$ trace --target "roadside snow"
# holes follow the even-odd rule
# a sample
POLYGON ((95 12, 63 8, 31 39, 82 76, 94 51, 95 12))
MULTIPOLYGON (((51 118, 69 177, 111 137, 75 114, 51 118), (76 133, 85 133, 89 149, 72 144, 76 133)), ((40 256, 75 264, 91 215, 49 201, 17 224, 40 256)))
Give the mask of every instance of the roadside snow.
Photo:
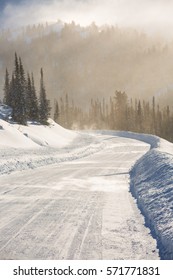
POLYGON ((173 144, 161 138, 154 135, 142 134, 125 131, 102 131, 101 133, 106 135, 108 134, 114 136, 135 139, 150 144, 150 150, 135 163, 130 172, 130 190, 132 194, 137 201, 138 206, 145 218, 145 223, 150 229, 153 235, 157 240, 157 246, 158 246, 161 259, 173 260, 173 144))
POLYGON ((160 255, 162 259, 173 259, 173 155, 164 153, 157 150, 151 150, 141 159, 137 162, 131 172, 131 191, 134 196, 137 200, 139 207, 144 215, 146 219, 146 223, 150 228, 154 236, 157 238, 158 246, 160 250, 160 255))
POLYGON ((130 187, 132 194, 137 200, 138 206, 145 218, 146 225, 149 227, 153 235, 157 240, 159 250, 161 259, 173 260, 173 144, 156 136, 151 135, 139 134, 128 132, 117 132, 116 134, 120 136, 127 137, 143 141, 148 143, 151 145, 151 149, 141 158, 135 164, 130 173, 131 180, 130 187))
POLYGON ((49 122, 49 126, 44 126, 36 124, 28 124, 28 126, 24 126, 16 124, 10 124, 0 119, 0 175, 13 172, 14 171, 24 170, 61 162, 70 161, 90 155, 103 149, 105 144, 95 137, 85 134, 70 131, 63 128, 50 119, 49 122))

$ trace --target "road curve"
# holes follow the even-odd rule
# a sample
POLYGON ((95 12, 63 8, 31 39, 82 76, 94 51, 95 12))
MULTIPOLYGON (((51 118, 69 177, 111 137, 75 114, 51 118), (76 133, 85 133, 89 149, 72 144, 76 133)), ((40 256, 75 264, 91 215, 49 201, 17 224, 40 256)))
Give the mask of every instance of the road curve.
POLYGON ((42 167, 36 169, 13 173, 8 175, 4 175, 0 177, 0 211, 1 215, 0 224, 0 259, 82 259, 159 259, 156 242, 152 237, 148 229, 144 224, 144 219, 138 209, 135 201, 129 191, 129 171, 134 162, 144 154, 149 149, 148 145, 142 142, 130 139, 101 135, 96 136, 106 143, 105 148, 101 151, 87 157, 73 161, 42 167))

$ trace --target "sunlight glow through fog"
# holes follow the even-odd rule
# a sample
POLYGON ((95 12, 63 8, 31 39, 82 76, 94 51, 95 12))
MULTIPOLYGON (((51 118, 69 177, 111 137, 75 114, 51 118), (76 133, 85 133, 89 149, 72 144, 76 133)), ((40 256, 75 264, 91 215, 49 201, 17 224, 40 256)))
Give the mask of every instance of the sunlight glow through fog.
POLYGON ((7 4, 2 12, 1 25, 6 27, 17 26, 21 26, 29 24, 46 22, 55 22, 59 19, 66 22, 74 21, 82 25, 89 25, 92 21, 99 25, 108 24, 117 24, 120 26, 139 28, 148 32, 156 32, 169 35, 173 33, 171 29, 173 29, 173 19, 172 15, 173 5, 173 1, 167 0, 49 0, 51 1, 41 0, 36 1, 32 0, 24 0, 17 4, 7 4))

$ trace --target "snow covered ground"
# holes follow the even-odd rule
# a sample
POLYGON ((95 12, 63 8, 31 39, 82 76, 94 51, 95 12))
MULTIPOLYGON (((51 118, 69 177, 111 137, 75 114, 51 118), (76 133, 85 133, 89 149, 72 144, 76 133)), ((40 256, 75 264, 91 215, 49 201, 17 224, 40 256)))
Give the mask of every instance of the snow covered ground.
POLYGON ((98 151, 102 149, 106 145, 97 140, 97 138, 89 135, 82 135, 79 133, 70 131, 63 128, 51 120, 50 121, 50 126, 45 126, 30 124, 26 126, 10 124, 0 119, 0 174, 5 174, 10 173, 13 171, 30 169, 55 163, 70 161, 89 155, 98 151))
MULTIPOLYGON (((145 223, 150 229, 153 235, 157 240, 157 245, 159 249, 159 254, 162 259, 173 259, 173 144, 165 140, 153 135, 140 134, 129 132, 109 132, 111 135, 125 137, 139 140, 150 144, 150 150, 142 157, 137 161, 131 170, 130 175, 131 182, 130 183, 130 190, 132 194, 137 200, 138 206, 145 218, 145 223)), ((108 132, 101 132, 104 133, 108 132)))
POLYGON ((146 225, 150 227, 153 235, 157 240, 158 246, 160 250, 160 257, 163 259, 173 259, 173 144, 172 144, 162 139, 157 143, 157 147, 153 148, 147 153, 136 163, 134 167, 131 171, 131 191, 135 198, 137 198, 138 205, 145 217, 146 225))
POLYGON ((31 124, 27 127, 9 124, 0 119, 0 210, 1 214, 0 225, 0 259, 159 259, 155 240, 153 236, 157 238, 161 258, 172 258, 173 228, 172 219, 173 215, 171 195, 173 195, 171 187, 171 176, 173 151, 172 144, 157 137, 127 132, 102 132, 88 133, 72 132, 62 128, 50 120, 50 126, 46 127, 31 124), (145 221, 137 206, 138 205, 145 217, 145 221), (130 188, 137 201, 131 196, 130 188), (147 227, 145 223, 150 227, 152 235, 147 227), (131 187, 129 185, 131 175, 131 187))

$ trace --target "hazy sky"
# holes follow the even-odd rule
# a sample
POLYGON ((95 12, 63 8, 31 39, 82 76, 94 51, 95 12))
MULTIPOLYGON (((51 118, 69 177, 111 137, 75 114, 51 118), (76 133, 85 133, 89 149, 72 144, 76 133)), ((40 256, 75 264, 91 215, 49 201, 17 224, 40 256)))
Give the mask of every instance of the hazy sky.
POLYGON ((117 24, 120 26, 124 26, 137 27, 145 30, 149 32, 161 32, 162 34, 173 35, 173 0, 5 0, 1 0, 0 6, 1 10, 1 21, 0 19, 1 26, 17 26, 41 22, 52 22, 60 19, 67 22, 74 21, 83 25, 87 25, 94 21, 99 25, 102 24, 117 24))

